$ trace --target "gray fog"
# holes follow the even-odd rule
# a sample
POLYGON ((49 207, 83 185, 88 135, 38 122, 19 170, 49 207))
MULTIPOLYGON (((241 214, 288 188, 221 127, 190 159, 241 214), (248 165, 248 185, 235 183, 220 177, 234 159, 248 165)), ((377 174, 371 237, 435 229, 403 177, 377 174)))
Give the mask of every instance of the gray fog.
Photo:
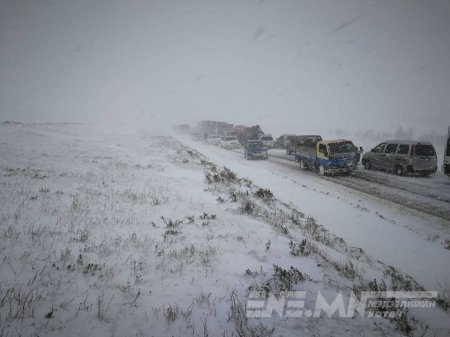
POLYGON ((277 134, 284 132, 315 133, 337 130, 343 132, 372 129, 378 132, 393 132, 399 128, 444 134, 450 121, 450 1, 446 0, 348 0, 310 1, 294 0, 272 1, 204 1, 24 0, 0 0, 0 121, 9 120, 28 122, 65 121, 84 122, 134 122, 150 126, 168 123, 193 123, 204 119, 251 125, 260 124, 264 130, 277 134))

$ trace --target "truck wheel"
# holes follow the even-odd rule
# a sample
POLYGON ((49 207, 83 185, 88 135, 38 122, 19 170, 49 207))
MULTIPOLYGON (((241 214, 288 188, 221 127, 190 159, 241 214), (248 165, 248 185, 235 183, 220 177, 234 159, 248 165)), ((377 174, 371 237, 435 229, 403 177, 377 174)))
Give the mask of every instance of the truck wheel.
POLYGON ((325 174, 325 170, 323 166, 324 165, 320 165, 319 170, 319 174, 322 176, 326 175, 325 174))
POLYGON ((371 168, 371 164, 369 160, 365 160, 363 164, 365 169, 368 170, 372 169, 371 168))
POLYGON ((304 161, 302 160, 300 160, 300 168, 302 171, 306 170, 307 167, 304 161))
POLYGON ((403 175, 404 171, 403 172, 403 167, 401 166, 397 166, 395 170, 396 175, 401 176, 403 175))

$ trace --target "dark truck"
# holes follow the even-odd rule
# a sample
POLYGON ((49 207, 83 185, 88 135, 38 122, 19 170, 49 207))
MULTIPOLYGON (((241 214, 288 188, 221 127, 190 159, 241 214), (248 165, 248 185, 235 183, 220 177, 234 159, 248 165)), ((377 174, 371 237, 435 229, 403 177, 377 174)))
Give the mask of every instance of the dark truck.
POLYGON ((359 157, 358 148, 349 140, 339 139, 337 140, 331 140, 327 141, 319 140, 315 142, 310 142, 298 145, 295 149, 295 160, 299 162, 302 170, 310 169, 318 171, 320 175, 324 175, 340 173, 349 173, 357 168, 359 157))
POLYGON ((239 141, 239 142, 242 146, 246 146, 247 142, 253 140, 258 140, 264 133, 259 125, 254 125, 256 126, 248 127, 239 133, 238 133, 237 137, 239 141))
POLYGON ((264 145, 262 141, 258 140, 249 140, 245 146, 244 149, 244 155, 246 159, 256 159, 258 158, 263 159, 267 159, 268 157, 267 147, 265 146, 264 145))
POLYGON ((295 154, 297 147, 301 146, 305 146, 314 147, 317 142, 322 140, 322 137, 319 135, 298 135, 294 136, 291 136, 288 141, 286 147, 286 154, 291 155, 295 155, 295 154))
POLYGON ((450 177, 450 126, 448 129, 448 135, 445 150, 444 156, 444 160, 443 169, 444 173, 450 177))

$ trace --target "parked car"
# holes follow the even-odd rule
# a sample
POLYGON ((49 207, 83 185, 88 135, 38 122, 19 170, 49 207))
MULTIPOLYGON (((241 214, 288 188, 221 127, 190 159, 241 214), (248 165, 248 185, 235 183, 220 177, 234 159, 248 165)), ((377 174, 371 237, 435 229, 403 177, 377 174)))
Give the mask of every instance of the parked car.
POLYGON ((291 134, 284 134, 277 138, 277 139, 275 143, 275 147, 280 147, 278 148, 286 149, 288 144, 289 144, 290 139, 296 136, 297 135, 291 134))
POLYGON ((244 155, 246 159, 267 159, 268 157, 267 147, 265 147, 262 141, 258 140, 249 140, 244 148, 244 155))
POLYGON ((272 148, 274 145, 274 140, 271 134, 264 134, 259 137, 259 138, 267 148, 272 148))
POLYGON ((435 149, 432 144, 428 142, 409 140, 392 140, 381 143, 363 155, 362 163, 366 169, 375 169, 384 170, 390 172, 394 172, 398 175, 411 174, 417 173, 424 176, 437 172, 437 157, 435 149))
POLYGON ((240 144, 236 136, 223 136, 220 143, 221 147, 222 147, 226 149, 236 149, 240 147, 240 144))
POLYGON ((448 129, 448 134, 445 151, 444 157, 444 161, 443 170, 446 175, 450 176, 450 126, 448 129))
POLYGON ((340 173, 349 173, 357 168, 358 161, 357 160, 358 148, 349 140, 339 139, 337 140, 329 140, 327 141, 319 140, 315 142, 309 142, 297 146, 295 153, 295 160, 300 163, 300 169, 303 170, 310 169, 318 171, 320 175, 324 175, 340 173))
POLYGON ((217 146, 220 145, 221 139, 220 135, 216 134, 212 134, 208 135, 206 140, 207 144, 213 145, 217 146))

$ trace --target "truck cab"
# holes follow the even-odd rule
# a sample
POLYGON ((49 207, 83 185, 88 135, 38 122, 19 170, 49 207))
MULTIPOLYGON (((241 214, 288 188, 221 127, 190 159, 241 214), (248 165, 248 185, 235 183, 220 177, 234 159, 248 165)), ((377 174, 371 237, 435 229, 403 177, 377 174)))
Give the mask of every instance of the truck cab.
POLYGON ((339 140, 323 141, 319 141, 317 144, 317 163, 320 175, 340 173, 347 173, 357 168, 358 160, 358 156, 357 158, 358 150, 357 148, 350 140, 340 139, 339 140))
POLYGON ((263 142, 264 146, 266 146, 268 148, 272 148, 274 145, 274 140, 271 134, 262 134, 259 138, 259 140, 263 142))

